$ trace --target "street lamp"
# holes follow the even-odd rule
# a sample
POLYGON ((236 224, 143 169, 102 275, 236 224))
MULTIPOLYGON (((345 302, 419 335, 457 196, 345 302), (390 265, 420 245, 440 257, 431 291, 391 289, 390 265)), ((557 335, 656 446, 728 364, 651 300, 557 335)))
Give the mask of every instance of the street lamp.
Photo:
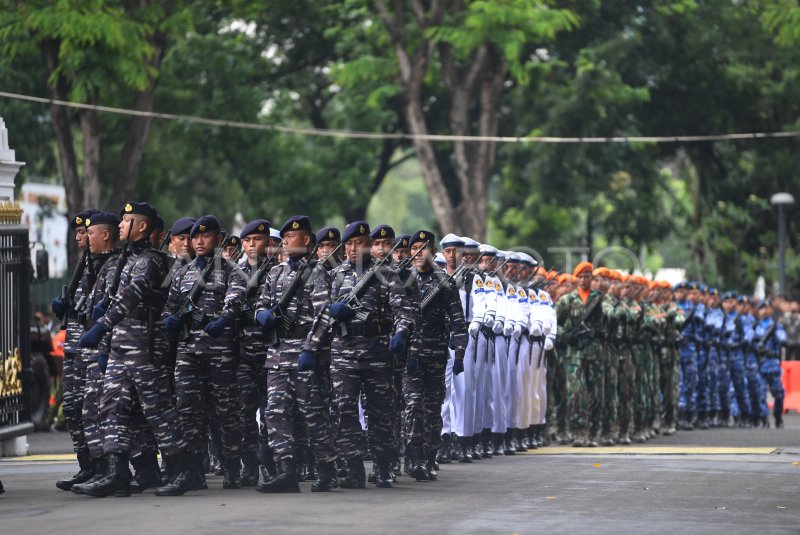
POLYGON ((794 197, 789 193, 783 192, 774 194, 770 197, 770 203, 778 207, 779 228, 778 232, 779 248, 779 292, 780 296, 785 296, 785 251, 786 229, 786 207, 792 206, 795 202, 794 197))

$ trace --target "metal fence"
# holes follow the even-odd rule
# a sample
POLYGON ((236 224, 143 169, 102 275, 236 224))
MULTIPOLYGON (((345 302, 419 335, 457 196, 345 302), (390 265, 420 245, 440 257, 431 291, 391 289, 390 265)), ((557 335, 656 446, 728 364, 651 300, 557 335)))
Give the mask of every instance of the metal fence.
POLYGON ((31 428, 30 404, 26 385, 30 384, 30 340, 29 336, 31 269, 27 227, 14 225, 6 226, 0 224, 0 439, 17 435, 24 429, 31 428))

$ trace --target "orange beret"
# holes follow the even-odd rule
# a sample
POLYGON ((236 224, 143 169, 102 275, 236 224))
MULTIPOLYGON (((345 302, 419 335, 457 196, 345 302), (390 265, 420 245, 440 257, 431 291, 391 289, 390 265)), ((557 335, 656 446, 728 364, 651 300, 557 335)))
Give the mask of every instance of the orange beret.
POLYGON ((572 276, 567 273, 562 273, 564 274, 559 275, 556 280, 557 280, 558 284, 563 284, 567 282, 571 282, 571 277, 572 276))
POLYGON ((637 280, 638 284, 645 286, 649 286, 650 282, 647 278, 641 275, 639 275, 638 277, 637 275, 637 280))
POLYGON ((631 275, 625 273, 619 272, 619 280, 624 283, 631 282, 631 275))
POLYGON ((623 281, 623 276, 622 272, 614 270, 610 270, 611 277, 615 280, 619 281, 623 281))
POLYGON ((602 266, 597 268, 593 270, 593 275, 599 277, 613 278, 610 273, 610 270, 607 268, 602 266))
POLYGON ((545 276, 547 272, 547 270, 542 266, 537 266, 535 269, 535 274, 545 276))
POLYGON ((573 276, 577 276, 580 274, 587 272, 591 273, 594 269, 592 263, 587 261, 579 263, 575 268, 573 272, 573 276))
POLYGON ((551 280, 556 279, 559 275, 559 273, 555 270, 551 270, 546 273, 545 278, 547 280, 551 280))
POLYGON ((651 281, 650 281, 648 285, 649 289, 652 290, 660 287, 660 282, 655 280, 651 281))

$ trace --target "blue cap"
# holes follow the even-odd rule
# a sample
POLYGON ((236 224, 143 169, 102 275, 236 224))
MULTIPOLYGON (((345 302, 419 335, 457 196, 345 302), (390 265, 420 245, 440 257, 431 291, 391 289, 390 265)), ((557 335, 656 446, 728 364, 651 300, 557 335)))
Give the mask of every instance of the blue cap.
POLYGON ((410 245, 409 246, 411 235, 409 234, 402 234, 398 236, 397 235, 395 244, 400 243, 399 248, 408 249, 410 245))
POLYGON ((303 231, 312 232, 311 222, 309 216, 298 215, 289 218, 280 229, 280 236, 282 237, 286 232, 293 231, 303 231))
POLYGON ((731 299, 738 299, 738 293, 734 291, 731 290, 724 292, 721 297, 722 300, 731 299))
POLYGON ((371 239, 395 239, 395 231, 391 226, 387 225, 380 225, 374 229, 371 234, 371 239))
POLYGON ((84 227, 86 219, 91 217, 91 216, 99 211, 93 208, 89 208, 78 212, 71 218, 70 223, 70 228, 74 230, 80 227, 84 227))
POLYGON ((217 231, 217 232, 221 231, 221 226, 219 221, 215 215, 204 215, 197 219, 190 231, 190 237, 193 237, 199 233, 206 232, 217 231))
POLYGON ((147 217, 154 221, 158 218, 158 213, 154 206, 146 202, 129 201, 124 205, 120 213, 121 216, 128 214, 139 215, 147 217))
POLYGON ((416 242, 428 242, 429 245, 435 243, 436 237, 434 233, 430 231, 426 230, 419 230, 410 237, 409 243, 409 247, 413 246, 416 242))
POLYGON ((345 228, 344 232, 342 236, 342 242, 346 242, 351 239, 357 237, 370 235, 370 227, 366 221, 355 221, 348 224, 345 228))
POLYGON ((246 224, 240 233, 239 237, 242 239, 247 236, 255 234, 261 234, 265 236, 269 236, 270 226, 270 222, 265 219, 256 219, 246 224))
POLYGON ((338 228, 332 226, 328 226, 320 230, 316 233, 316 239, 317 243, 321 243, 327 241, 341 242, 341 234, 338 228))
POLYGON ((104 211, 97 211, 85 219, 85 226, 88 227, 101 224, 115 226, 115 227, 119 225, 121 220, 116 214, 104 211))
POLYGON ((182 217, 175 221, 171 228, 171 234, 174 236, 185 234, 189 234, 193 226, 196 221, 194 218, 186 217, 182 217))
POLYGON ((710 295, 717 296, 719 295, 719 291, 717 288, 709 287, 707 290, 710 295))
POLYGON ((164 230, 165 226, 165 223, 163 219, 160 215, 157 215, 153 223, 153 229, 156 230, 164 230))

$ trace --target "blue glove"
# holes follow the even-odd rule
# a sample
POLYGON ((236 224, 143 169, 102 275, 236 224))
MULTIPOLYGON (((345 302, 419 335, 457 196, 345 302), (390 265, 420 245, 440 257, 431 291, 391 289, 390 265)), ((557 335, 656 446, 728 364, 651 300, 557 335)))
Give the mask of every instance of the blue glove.
POLYGON ((297 366, 298 372, 303 372, 313 370, 316 362, 314 352, 306 350, 301 352, 298 359, 298 364, 297 366))
POLYGON ((417 358, 410 358, 407 360, 406 367, 406 371, 408 374, 412 374, 416 372, 418 368, 418 362, 417 358))
POLYGON ((51 308, 53 312, 57 317, 61 317, 64 313, 65 309, 65 302, 59 297, 55 297, 51 302, 51 308))
POLYGON ((403 355, 406 353, 408 344, 408 335, 406 331, 399 331, 391 337, 389 344, 389 348, 394 354, 399 355, 403 355))
POLYGON ((98 358, 98 364, 100 368, 102 373, 105 374, 107 367, 109 356, 107 355, 99 355, 98 358))
POLYGON ((464 366, 463 359, 461 358, 457 358, 454 360, 453 367, 453 373, 454 375, 458 375, 463 372, 464 372, 464 366))
POLYGON ((339 302, 334 302, 329 305, 330 314, 334 318, 339 321, 349 321, 355 317, 355 313, 347 304, 339 302))
POLYGON ((449 349, 454 350, 456 349, 456 346, 452 335, 451 334, 448 340, 448 345, 449 349))
POLYGON ((79 346, 86 348, 96 348, 99 344, 103 337, 107 332, 105 328, 100 324, 96 324, 82 335, 79 341, 79 346))
POLYGON ((275 327, 277 320, 274 315, 272 310, 263 310, 256 313, 256 320, 259 325, 266 331, 271 331, 275 327))
POLYGON ((225 314, 219 318, 209 323, 204 327, 204 331, 213 338, 219 338, 223 334, 226 327, 228 323, 228 318, 225 314))
POLYGON ((164 320, 164 324, 167 331, 172 334, 176 334, 183 330, 184 325, 183 322, 179 317, 175 316, 167 316, 164 320))
POLYGON ((97 321, 105 315, 106 311, 107 303, 105 299, 93 307, 91 315, 93 321, 97 321))

